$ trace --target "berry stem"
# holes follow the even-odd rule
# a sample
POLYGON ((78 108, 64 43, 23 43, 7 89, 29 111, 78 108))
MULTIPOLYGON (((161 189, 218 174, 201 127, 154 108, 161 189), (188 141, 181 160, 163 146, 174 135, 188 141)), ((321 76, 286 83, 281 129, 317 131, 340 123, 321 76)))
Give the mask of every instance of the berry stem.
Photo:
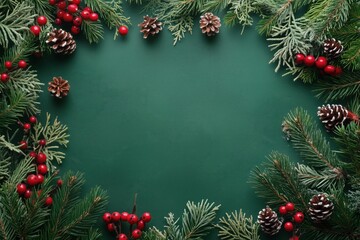
POLYGON ((357 123, 358 125, 359 123, 359 116, 352 112, 348 111, 348 118, 353 121, 357 123))

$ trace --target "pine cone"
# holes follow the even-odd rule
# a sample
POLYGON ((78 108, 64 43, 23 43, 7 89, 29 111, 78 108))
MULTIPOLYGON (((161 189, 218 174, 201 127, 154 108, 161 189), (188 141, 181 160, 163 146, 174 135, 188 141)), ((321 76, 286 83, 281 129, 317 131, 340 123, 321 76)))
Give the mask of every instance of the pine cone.
POLYGON ((319 195, 315 195, 310 199, 309 206, 309 213, 312 220, 316 222, 320 222, 325 220, 329 218, 333 211, 334 207, 333 203, 329 200, 326 194, 317 194, 319 195))
POLYGON ((59 98, 62 98, 63 96, 67 96, 70 89, 70 86, 67 80, 65 80, 60 76, 58 77, 53 77, 53 81, 49 82, 48 91, 53 95, 59 98))
POLYGON ((221 26, 221 22, 220 18, 212 13, 208 12, 209 13, 206 13, 200 17, 200 29, 203 31, 201 32, 208 35, 206 36, 213 36, 218 33, 219 33, 219 29, 221 26))
POLYGON ((148 16, 144 16, 144 21, 138 25, 140 28, 140 32, 144 34, 143 38, 145 39, 150 35, 154 35, 159 33, 162 29, 162 24, 158 19, 157 17, 153 18, 148 16))
POLYGON ((276 212, 271 209, 271 208, 267 206, 264 210, 263 208, 259 213, 257 222, 259 223, 263 232, 270 235, 274 235, 280 231, 282 223, 278 218, 276 212))
POLYGON ((325 54, 329 59, 334 59, 340 56, 343 51, 343 46, 341 42, 333 38, 332 39, 328 39, 324 41, 323 46, 323 51, 325 54))
POLYGON ((53 49, 55 53, 59 54, 63 54, 65 55, 70 54, 74 52, 76 48, 76 43, 71 34, 71 33, 65 31, 61 29, 55 29, 47 34, 48 38, 45 42, 53 49))
POLYGON ((330 105, 330 104, 325 105, 327 106, 323 105, 322 107, 318 107, 318 109, 317 114, 327 130, 330 131, 334 130, 335 127, 339 125, 345 125, 351 122, 352 121, 359 122, 359 117, 355 114, 349 111, 344 107, 342 105, 334 104, 330 105))

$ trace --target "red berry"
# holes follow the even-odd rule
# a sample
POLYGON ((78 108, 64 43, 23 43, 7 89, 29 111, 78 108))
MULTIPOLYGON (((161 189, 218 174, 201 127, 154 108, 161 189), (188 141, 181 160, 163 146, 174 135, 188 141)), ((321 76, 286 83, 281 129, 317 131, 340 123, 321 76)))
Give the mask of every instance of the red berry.
POLYGON ((29 189, 27 189, 24 194, 24 198, 26 198, 27 199, 31 197, 32 193, 33 192, 29 189))
POLYGON ((112 215, 109 213, 107 212, 103 214, 103 218, 102 216, 104 222, 106 223, 110 223, 112 220, 112 215))
POLYGON ((134 214, 130 214, 128 218, 128 221, 131 225, 137 223, 138 221, 138 217, 134 214))
POLYGON ((114 224, 112 223, 108 223, 107 226, 107 228, 109 232, 113 232, 115 229, 114 224))
POLYGON ((45 25, 47 22, 47 18, 44 16, 39 16, 37 19, 37 23, 41 26, 45 25))
POLYGON ((69 0, 70 3, 78 5, 81 3, 81 0, 69 0))
POLYGON ((33 151, 29 153, 29 156, 32 158, 36 158, 37 156, 36 152, 33 151))
POLYGON ((79 16, 78 16, 74 18, 73 23, 75 26, 80 26, 82 22, 82 18, 79 16))
POLYGON ((69 13, 76 13, 78 10, 78 6, 75 4, 72 4, 68 5, 67 9, 69 13))
POLYGON ((0 77, 2 82, 4 83, 8 81, 9 79, 9 75, 6 73, 2 73, 0 77))
POLYGON ((124 234, 122 233, 117 236, 117 240, 128 240, 128 237, 124 234))
POLYGON ((315 65, 318 69, 322 69, 327 65, 327 61, 326 57, 321 56, 319 57, 318 57, 315 63, 315 65))
POLYGON ((72 22, 73 21, 73 17, 70 13, 66 12, 65 12, 63 16, 63 20, 66 22, 72 22))
POLYGON ((62 19, 65 13, 65 11, 61 10, 57 11, 57 15, 56 13, 57 18, 62 19))
POLYGON ((21 140, 23 141, 20 141, 20 149, 25 150, 28 148, 28 145, 26 141, 25 140, 21 140))
POLYGON ((57 186, 60 187, 62 186, 63 182, 63 180, 62 179, 58 179, 57 182, 57 186))
POLYGON ((336 70, 335 66, 331 65, 327 65, 324 69, 324 71, 326 74, 333 75, 335 74, 336 70))
POLYGON ((334 72, 335 76, 341 75, 343 71, 341 67, 336 67, 335 70, 335 74, 334 72))
POLYGON ((145 222, 143 220, 139 220, 137 223, 137 229, 142 230, 145 228, 145 222))
POLYGON ((23 69, 24 68, 28 67, 27 66, 27 64, 24 60, 20 60, 18 63, 18 67, 23 69))
POLYGON ((113 212, 111 216, 113 222, 116 222, 121 220, 121 214, 118 212, 113 212))
POLYGON ((10 69, 12 68, 12 62, 10 61, 6 61, 4 65, 5 65, 5 68, 10 69))
POLYGON ((90 12, 85 10, 83 10, 80 14, 82 18, 86 20, 89 19, 90 15, 90 12))
POLYGON ((61 2, 57 3, 57 7, 62 10, 65 10, 67 5, 65 1, 59 1, 61 2))
POLYGON ((302 64, 303 63, 305 59, 305 55, 300 53, 299 53, 295 55, 295 63, 298 64, 302 64))
POLYGON ((85 7, 84 6, 83 11, 89 11, 87 12, 92 13, 93 12, 91 8, 89 7, 85 7))
POLYGON ((315 57, 311 55, 307 55, 309 56, 306 56, 304 60, 304 64, 309 67, 313 66, 315 63, 315 57))
POLYGON ((44 176, 40 174, 37 174, 36 176, 37 178, 37 182, 38 180, 37 184, 42 184, 44 181, 44 176))
POLYGON ((31 127, 32 126, 28 123, 24 123, 23 126, 23 127, 25 130, 29 130, 31 127))
POLYGON ((55 5, 57 1, 58 0, 49 0, 49 4, 51 5, 55 5))
POLYGON ((120 26, 118 30, 119 34, 123 36, 127 35, 128 33, 128 28, 125 26, 120 26))
POLYGON ((47 206, 51 206, 53 204, 53 200, 52 197, 48 196, 45 201, 45 205, 47 206))
POLYGON ((287 214, 287 210, 285 206, 280 206, 279 208, 279 212, 282 216, 283 215, 287 214))
POLYGON ((39 152, 36 159, 38 164, 42 164, 46 162, 47 158, 47 156, 45 154, 40 152, 40 154, 39 152))
POLYGON ((29 119, 30 123, 34 123, 33 124, 37 122, 37 118, 34 116, 30 116, 29 119))
POLYGON ((71 29, 71 33, 73 33, 75 35, 80 33, 80 28, 77 26, 72 26, 71 29))
POLYGON ((144 212, 141 218, 145 223, 147 223, 151 221, 151 214, 149 212, 145 212, 145 214, 144 212))
POLYGON ((299 240, 299 236, 294 236, 289 239, 290 240, 299 240))
POLYGON ((132 231, 132 237, 135 239, 139 239, 140 238, 142 234, 141 230, 137 229, 136 229, 132 231))
POLYGON ((62 24, 62 20, 60 18, 56 18, 54 21, 55 24, 57 25, 61 25, 62 24))
POLYGON ((124 221, 128 221, 129 215, 129 213, 127 212, 122 212, 121 215, 121 220, 124 221))
POLYGON ((294 203, 288 202, 285 206, 287 211, 290 212, 294 210, 295 208, 295 207, 294 203))
POLYGON ((27 176, 27 183, 31 186, 35 186, 38 182, 38 178, 35 174, 31 174, 27 176))
POLYGON ((47 168, 46 164, 39 164, 37 167, 38 174, 39 173, 41 174, 44 175, 48 172, 48 168, 47 168))
POLYGON ((27 188, 27 186, 23 183, 21 183, 17 185, 17 189, 16 189, 18 194, 21 195, 22 195, 26 192, 27 188))
POLYGON ((98 19, 99 18, 97 13, 90 13, 89 19, 92 21, 97 21, 98 19))
POLYGON ((294 227, 292 223, 290 222, 286 222, 284 225, 284 230, 288 232, 289 232, 293 231, 294 227))
POLYGON ((46 144, 46 140, 44 139, 40 139, 39 142, 38 142, 40 146, 45 146, 46 144))
POLYGON ((295 212, 294 218, 294 222, 297 223, 302 223, 304 219, 304 214, 301 212, 297 212, 296 214, 295 212))

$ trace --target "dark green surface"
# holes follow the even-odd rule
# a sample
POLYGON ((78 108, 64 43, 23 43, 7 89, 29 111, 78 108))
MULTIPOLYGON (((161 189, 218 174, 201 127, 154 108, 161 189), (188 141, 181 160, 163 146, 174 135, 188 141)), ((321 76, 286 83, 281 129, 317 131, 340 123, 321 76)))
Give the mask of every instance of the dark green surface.
MULTIPOLYGON (((59 58, 53 55, 37 62, 40 78, 45 84, 54 76, 60 75, 69 80, 71 87, 69 97, 58 102, 46 92, 46 85, 41 96, 42 110, 59 116, 60 120, 68 125, 71 137, 66 159, 61 167, 62 171, 70 169, 85 172, 87 180, 86 188, 99 184, 108 190, 110 197, 109 211, 131 211, 134 192, 138 194, 138 212, 150 211, 154 217, 152 224, 161 227, 164 223, 163 218, 170 210, 179 216, 187 200, 199 201, 206 198, 222 205, 219 216, 242 207, 246 213, 256 215, 265 203, 256 197, 247 181, 250 170, 265 160, 265 156, 275 149, 291 155, 294 160, 299 158, 284 139, 280 127, 283 117, 293 108, 301 106, 314 113, 319 102, 308 88, 274 72, 274 66, 267 64, 272 55, 265 40, 253 29, 249 29, 241 37, 239 29, 222 27, 220 35, 210 40, 201 35, 197 24, 192 36, 188 36, 173 48, 171 34, 164 30, 156 39, 143 40, 135 24, 141 21, 141 16, 134 13, 132 17, 133 24, 127 37, 113 41, 113 32, 107 32, 104 40, 98 45, 91 45, 79 40, 77 53, 69 58, 59 58)), ((113 239, 108 234, 106 239, 113 239)))

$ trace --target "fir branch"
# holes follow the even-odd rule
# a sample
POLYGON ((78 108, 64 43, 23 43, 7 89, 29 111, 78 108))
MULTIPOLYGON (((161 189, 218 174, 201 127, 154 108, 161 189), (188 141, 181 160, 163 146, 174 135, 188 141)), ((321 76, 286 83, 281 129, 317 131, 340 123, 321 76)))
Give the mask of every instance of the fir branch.
POLYGON ((143 240, 166 240, 166 233, 162 232, 155 227, 150 227, 149 229, 145 231, 143 236, 143 240))
POLYGON ((327 80, 316 85, 315 93, 317 97, 326 99, 324 101, 329 101, 343 99, 350 97, 354 97, 356 99, 359 93, 360 89, 360 71, 355 72, 351 72, 345 71, 341 76, 341 78, 337 78, 331 77, 327 79, 327 80))
MULTIPOLYGON (((341 63, 346 67, 350 69, 360 71, 360 40, 355 40, 357 41, 353 41, 347 49, 346 49, 342 55, 342 59, 341 63)), ((359 36, 360 38, 360 33, 359 36)))
POLYGON ((188 16, 186 17, 182 17, 178 19, 168 22, 169 25, 168 28, 172 34, 174 39, 173 44, 174 45, 183 38, 185 37, 185 33, 188 32, 191 34, 192 34, 193 25, 194 25, 192 17, 188 16))
POLYGON ((184 211, 182 218, 182 235, 184 240, 189 239, 200 239, 208 234, 209 231, 213 228, 212 223, 216 216, 216 212, 220 209, 220 205, 215 206, 215 203, 209 203, 208 200, 203 200, 196 204, 193 202, 188 202, 184 211))
POLYGON ((203 12, 219 12, 225 9, 229 6, 229 4, 233 2, 233 0, 210 0, 206 2, 203 9, 203 12))
POLYGON ((90 43, 98 43, 103 37, 104 32, 103 27, 100 22, 82 21, 81 28, 81 29, 84 33, 85 37, 89 42, 90 43))
POLYGON ((0 4, 0 43, 4 48, 8 48, 10 45, 10 43, 17 45, 23 40, 24 40, 23 33, 28 30, 28 26, 33 23, 33 20, 36 15, 32 14, 32 7, 25 2, 20 3, 15 5, 14 9, 11 11, 7 10, 5 5, 0 4))
POLYGON ((37 74, 35 70, 30 70, 30 68, 26 68, 28 69, 18 69, 11 72, 9 80, 7 83, 7 87, 16 91, 26 92, 27 94, 32 93, 37 95, 41 92, 41 88, 42 84, 37 77, 37 74))
POLYGON ((239 240, 260 240, 260 237, 258 233, 259 229, 259 225, 255 222, 254 223, 251 215, 248 219, 241 209, 239 212, 235 211, 230 214, 226 213, 226 217, 220 218, 219 222, 216 226, 219 230, 218 236, 224 240, 230 239, 239 240))
POLYGON ((14 152, 19 153, 23 152, 18 148, 20 147, 16 146, 6 139, 5 138, 4 134, 3 136, 0 136, 0 148, 6 148, 6 149, 11 151, 14 152))
POLYGON ((242 30, 241 32, 242 34, 246 26, 251 26, 253 23, 253 19, 250 14, 255 12, 259 10, 257 8, 256 6, 252 0, 244 0, 242 1, 231 1, 231 5, 229 10, 226 14, 224 18, 225 25, 226 24, 232 26, 236 23, 238 23, 242 26, 242 30))
POLYGON ((6 179, 9 177, 10 177, 9 168, 11 162, 9 157, 5 157, 5 153, 3 152, 1 148, 0 149, 0 184, 6 179))
POLYGON ((350 191, 348 192, 347 196, 349 200, 349 207, 350 209, 358 214, 360 214, 360 189, 352 191, 350 191))
POLYGON ((169 213, 167 217, 165 217, 166 222, 165 229, 166 234, 168 239, 177 240, 177 239, 181 239, 181 234, 178 223, 179 219, 176 219, 176 221, 173 213, 169 213))
POLYGON ((318 128, 316 122, 313 121, 308 113, 304 109, 298 108, 291 112, 285 117, 285 121, 288 125, 291 137, 291 141, 295 149, 299 151, 301 155, 309 166, 320 169, 328 169, 335 170, 342 167, 343 163, 339 160, 336 154, 330 149, 330 145, 326 139, 318 128))
POLYGON ((54 16, 52 13, 56 10, 55 6, 49 4, 49 2, 45 0, 24 0, 28 5, 32 6, 32 13, 38 15, 38 16, 42 15, 46 16, 50 23, 52 20, 53 22, 54 16))

